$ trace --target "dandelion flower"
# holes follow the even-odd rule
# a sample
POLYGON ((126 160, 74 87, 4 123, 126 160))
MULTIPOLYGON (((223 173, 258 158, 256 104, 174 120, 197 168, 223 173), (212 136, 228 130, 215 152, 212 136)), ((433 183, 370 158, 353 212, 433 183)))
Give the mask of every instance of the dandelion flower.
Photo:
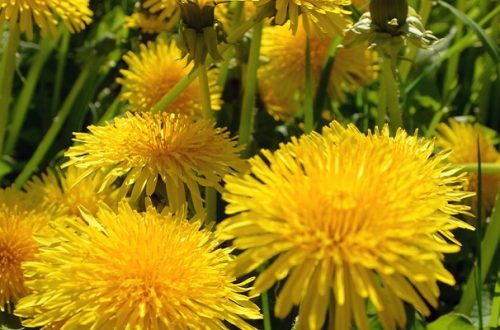
POLYGON ((308 0, 304 1, 300 0, 287 0, 283 1, 271 0, 254 0, 257 6, 263 8, 264 11, 274 11, 274 20, 277 25, 282 25, 289 21, 294 34, 300 24, 299 15, 301 15, 303 23, 307 31, 311 31, 310 25, 317 27, 317 30, 323 33, 336 34, 342 33, 347 21, 346 16, 351 13, 343 8, 351 4, 351 0, 308 0))
MULTIPOLYGON (((500 163, 500 154, 496 149, 491 135, 487 134, 480 126, 461 122, 451 119, 448 124, 444 123, 440 123, 437 128, 437 135, 436 145, 443 149, 452 149, 449 161, 456 164, 473 163, 477 163, 477 144, 479 139, 479 150, 482 163, 500 163)), ((486 208, 491 209, 494 203, 496 195, 500 188, 500 175, 488 175, 482 174, 482 186, 483 202, 486 208)), ((476 173, 468 173, 468 179, 469 185, 467 190, 477 191, 477 185, 478 179, 476 173)))
POLYGON ((91 23, 92 12, 89 8, 89 0, 2 0, 0 3, 0 27, 5 21, 9 22, 11 27, 18 26, 21 32, 25 32, 31 40, 33 36, 33 22, 41 29, 42 34, 55 34, 58 22, 61 20, 71 33, 74 33, 83 30, 87 24, 91 23))
POLYGON ((33 327, 62 323, 61 329, 74 329, 79 327, 93 329, 226 329, 225 321, 243 329, 253 329, 242 318, 255 319, 261 317, 258 309, 243 292, 247 291, 248 281, 237 283, 227 270, 231 257, 229 248, 218 248, 219 242, 210 231, 200 229, 200 223, 188 221, 181 217, 168 214, 161 215, 150 207, 144 214, 133 210, 128 204, 122 203, 115 214, 110 208, 102 208, 96 217, 86 216, 86 223, 69 220, 55 225, 56 239, 41 239, 40 262, 28 262, 23 265, 28 278, 27 284, 33 293, 18 302, 15 314, 24 318, 23 325, 33 327))
POLYGON ((83 169, 76 167, 69 167, 64 173, 59 168, 54 172, 49 170, 44 174, 27 183, 25 188, 30 195, 39 203, 39 207, 45 209, 53 209, 59 216, 66 215, 80 216, 80 207, 92 214, 96 213, 100 202, 114 208, 117 204, 117 188, 113 186, 101 187, 105 177, 104 172, 96 172, 95 175, 90 175, 80 178, 85 174, 83 169))
MULTIPOLYGON (((151 42, 146 45, 141 45, 139 55, 129 51, 123 58, 128 65, 128 69, 119 71, 124 77, 116 79, 125 89, 121 97, 129 102, 129 110, 140 112, 148 111, 171 89, 192 70, 192 64, 187 64, 186 59, 181 59, 181 54, 178 48, 172 43, 168 44, 161 40, 155 43, 151 42)), ((165 111, 176 113, 181 113, 201 117, 202 112, 201 105, 201 97, 198 79, 195 79, 176 99, 165 111)), ((217 70, 210 70, 208 74, 211 94, 211 108, 219 111, 221 102, 221 89, 217 83, 217 70)))
POLYGON ((459 246, 450 230, 457 227, 472 228, 452 216, 469 208, 457 202, 471 194, 461 191, 464 178, 442 161, 448 155, 442 152, 432 157, 433 143, 398 130, 395 137, 390 137, 388 127, 364 136, 352 124, 346 128, 335 122, 321 134, 314 133, 280 146, 277 152, 266 151, 250 160, 250 170, 244 177, 229 176, 225 179, 227 192, 222 197, 229 203, 225 212, 232 216, 221 223, 217 229, 224 239, 234 239, 233 244, 236 248, 246 250, 235 259, 234 270, 236 276, 250 272, 268 260, 273 262, 257 277, 252 294, 264 292, 279 280, 285 280, 276 302, 275 313, 280 319, 289 314, 294 305, 299 305, 299 324, 306 329, 320 329, 324 323, 328 306, 334 304, 333 329, 368 329, 365 303, 368 298, 372 302, 385 329, 404 328, 406 320, 403 302, 409 303, 425 316, 429 314, 428 304, 436 307, 439 290, 436 281, 453 284, 455 279, 442 265, 443 253, 458 252, 459 246))
POLYGON ((41 230, 46 222, 46 219, 42 213, 33 211, 30 207, 27 194, 12 188, 0 189, 0 311, 10 310, 15 303, 21 298, 30 292, 25 285, 25 280, 21 266, 21 263, 25 261, 36 260, 36 254, 38 250, 37 244, 33 238, 33 234, 41 230))
MULTIPOLYGON (((269 112, 277 119, 286 120, 294 116, 301 103, 305 87, 305 58, 304 47, 307 36, 304 28, 300 25, 295 35, 291 34, 286 26, 268 26, 264 28, 261 54, 268 61, 259 68, 258 74, 261 94, 269 112), (265 99, 275 100, 269 104, 265 99), (295 102, 295 106, 288 105, 295 102)), ((336 53, 333 66, 330 75, 328 90, 329 96, 341 102, 345 99, 344 89, 353 90, 364 85, 375 78, 376 69, 375 64, 376 60, 375 53, 367 49, 366 43, 349 48, 339 48, 336 53)), ((333 38, 311 33, 310 37, 311 47, 311 61, 314 81, 317 85, 320 78, 324 63, 327 57, 333 38)))
POLYGON ((160 17, 137 12, 125 18, 125 25, 130 28, 137 28, 145 33, 152 34, 158 34, 162 32, 167 32, 171 30, 173 26, 177 22, 174 20, 168 21, 160 17))
POLYGON ((144 8, 150 10, 148 11, 154 14, 158 14, 162 18, 179 17, 179 7, 176 0, 147 0, 142 3, 144 8))
POLYGON ((149 113, 137 114, 129 114, 124 118, 117 118, 103 127, 89 126, 90 133, 76 133, 74 140, 80 144, 69 148, 65 155, 71 159, 64 166, 74 165, 92 173, 104 169, 107 174, 104 182, 110 182, 121 176, 125 177, 119 194, 123 197, 132 185, 131 199, 134 202, 144 190, 148 196, 153 194, 159 177, 165 183, 170 207, 177 210, 186 202, 185 185, 188 187, 196 212, 203 212, 202 200, 198 185, 213 187, 222 192, 221 180, 224 175, 241 170, 245 164, 239 157, 240 148, 225 129, 215 128, 212 120, 200 120, 195 122, 187 116, 163 113, 159 115, 153 115, 149 113))

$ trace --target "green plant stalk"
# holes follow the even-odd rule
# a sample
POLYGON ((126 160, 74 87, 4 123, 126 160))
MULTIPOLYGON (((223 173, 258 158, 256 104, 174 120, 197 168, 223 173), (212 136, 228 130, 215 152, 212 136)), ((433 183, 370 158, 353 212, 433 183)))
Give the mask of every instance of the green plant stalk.
MULTIPOLYGON (((169 106, 190 84, 198 75, 199 67, 192 72, 183 78, 171 89, 165 94, 159 102, 152 107, 151 111, 153 114, 158 113, 169 106)), ((244 22, 240 25, 227 37, 228 44, 223 45, 220 49, 220 53, 223 54, 230 46, 229 44, 233 43, 239 40, 255 23, 255 16, 250 19, 244 22)))
MULTIPOLYGON (((201 64, 198 71, 198 75, 200 90, 202 110, 203 118, 207 119, 211 119, 213 116, 211 108, 211 100, 210 96, 209 83, 207 74, 207 70, 205 64, 201 64)), ((217 215, 217 192, 214 188, 210 187, 205 187, 205 198, 207 218, 206 219, 206 224, 212 221, 216 221, 217 215)))
MULTIPOLYGON (((484 175, 493 175, 497 174, 500 175, 500 163, 482 163, 481 166, 481 173, 484 175)), ((464 163, 462 164, 457 164, 457 166, 463 169, 463 171, 475 173, 477 173, 477 164, 475 163, 464 163)))
POLYGON ((321 116, 322 111, 327 97, 327 90, 331 74, 332 69, 334 64, 334 60, 338 46, 342 40, 341 38, 337 37, 332 40, 330 47, 328 51, 327 56, 323 65, 320 77, 316 91, 314 101, 314 122, 320 122, 321 116))
POLYGON ((500 270, 497 274, 497 280, 494 291, 492 304, 489 325, 490 329, 496 329, 499 325, 498 321, 500 318, 500 270))
POLYGON ((266 290, 265 292, 261 293, 261 301, 263 316, 263 320, 264 330, 272 330, 271 320, 271 316, 269 300, 268 293, 266 290))
MULTIPOLYGON (((449 90, 454 84, 453 82, 457 79, 458 68, 460 57, 458 53, 449 59, 446 69, 445 77, 443 85, 442 95, 443 99, 447 99, 447 97, 449 90)), ((460 40, 463 36, 462 29, 463 31, 463 23, 460 19, 456 18, 454 23, 456 30, 455 40, 460 40)), ((459 11, 463 12, 465 8, 466 0, 457 0, 456 7, 459 11)))
MULTIPOLYGON (((406 56, 408 60, 406 61, 402 61, 400 65, 400 78, 402 82, 406 82, 408 76, 411 70, 417 52, 417 48, 414 46, 410 46, 408 52, 406 56)), ((426 25, 432 6, 432 0, 422 0, 420 5, 419 12, 419 16, 421 17, 421 21, 424 26, 426 25)))
POLYGON ((378 103, 378 107, 376 121, 376 125, 380 128, 382 128, 385 123, 387 112, 387 85, 385 80, 381 79, 380 81, 379 79, 378 103))
POLYGON ((394 56, 389 57, 387 56, 383 56, 382 63, 382 74, 381 78, 385 86, 385 92, 387 112, 389 116, 390 121, 389 125, 392 132, 396 132, 398 128, 403 126, 402 115, 400 106, 399 101, 399 85, 395 77, 394 66, 395 62, 394 56))
POLYGON ((51 108, 51 114, 54 115, 57 111, 59 109, 60 103, 61 94, 64 70, 65 68, 70 37, 69 32, 66 28, 60 30, 61 36, 61 42, 60 47, 57 54, 57 64, 55 76, 55 81, 52 101, 51 108))
POLYGON ((433 117, 425 134, 425 137, 428 139, 432 138, 432 137, 434 133, 444 114, 445 113, 441 110, 440 110, 436 112, 433 117))
POLYGON ((121 100, 119 96, 118 95, 108 107, 101 117, 99 119, 97 122, 97 125, 102 125, 107 121, 113 118, 113 117, 117 115, 117 110, 122 108, 123 104, 124 106, 124 101, 121 100))
POLYGON ((475 283, 476 302, 478 309, 478 313, 479 329, 483 330, 483 326, 482 299, 482 282, 483 284, 482 275, 482 253, 481 249, 482 229, 482 222, 483 218, 482 214, 483 206, 482 179, 480 145, 479 137, 477 137, 477 179, 478 183, 477 192, 477 210, 476 221, 475 240, 477 260, 476 266, 476 272, 474 277, 475 283))
POLYGON ((18 139, 21 128, 24 123, 29 106, 33 96, 34 91, 39 79, 42 69, 53 50, 58 40, 52 37, 48 37, 41 40, 40 48, 35 57, 33 62, 30 67, 26 80, 14 108, 12 121, 6 141, 5 150, 5 154, 11 155, 13 152, 18 139))
POLYGON ((253 126, 253 115, 255 103, 257 87, 257 73, 260 57, 260 50, 263 26, 263 22, 259 22, 254 26, 253 35, 251 42, 248 63, 245 78, 245 87, 242 104, 239 127, 239 137, 238 141, 239 145, 246 145, 246 147, 242 154, 243 157, 248 156, 250 148, 249 147, 253 126))
POLYGON ((36 171, 61 129, 67 117, 70 113, 75 101, 86 82, 91 76, 92 71, 90 68, 90 64, 84 67, 79 76, 73 85, 71 90, 57 115, 53 118, 52 123, 36 150, 15 181, 15 185, 19 190, 35 171, 36 171))
MULTIPOLYGON (((481 271, 482 275, 480 279, 483 284, 485 280, 491 265, 500 240, 500 194, 497 194, 496 201, 484 237, 481 244, 481 254, 482 258, 481 271)), ((474 269, 471 273, 465 285, 461 299, 457 308, 457 312, 469 316, 476 300, 476 286, 475 279, 476 269, 474 269)))
POLYGON ((311 57, 311 47, 310 36, 308 35, 306 36, 305 55, 305 80, 304 103, 304 130, 306 134, 311 132, 315 130, 314 113, 313 88, 313 77, 311 57))
POLYGON ((9 108, 12 97, 12 87, 16 63, 16 53, 19 45, 20 33, 18 25, 15 25, 9 29, 9 37, 0 65, 0 156, 4 154, 4 147, 6 132, 9 120, 9 108))

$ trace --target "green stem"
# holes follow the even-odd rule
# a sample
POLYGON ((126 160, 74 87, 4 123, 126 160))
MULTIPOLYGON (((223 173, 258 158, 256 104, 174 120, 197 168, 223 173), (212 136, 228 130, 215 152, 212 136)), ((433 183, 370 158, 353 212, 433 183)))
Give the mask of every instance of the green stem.
MULTIPOLYGON (((202 63, 199 67, 198 74, 202 108, 203 118, 207 119, 211 119, 213 116, 211 108, 209 83, 208 79, 206 66, 202 63)), ((217 192, 214 188, 210 187, 205 187, 205 196, 206 210, 207 214, 206 223, 208 223, 212 221, 216 221, 217 215, 217 192)))
POLYGON ((266 291, 262 293, 261 294, 261 300, 263 316, 264 330, 272 330, 271 320, 271 316, 269 303, 268 292, 266 291))
POLYGON ((12 97, 12 87, 16 63, 16 53, 18 48, 20 35, 19 28, 16 24, 9 29, 9 38, 0 65, 0 155, 4 155, 4 142, 9 119, 9 108, 12 97))
POLYGON ((60 31, 61 35, 62 34, 60 47, 57 54, 57 64, 55 76, 55 81, 51 107, 51 114, 54 115, 59 108, 61 95, 62 86, 64 70, 66 62, 69 43, 70 38, 69 31, 65 28, 60 31))
POLYGON ((380 130, 385 124, 387 112, 387 85, 385 79, 381 79, 379 80, 378 103, 378 108, 377 113, 376 124, 380 130))
POLYGON ((124 106, 124 101, 121 100, 119 96, 117 96, 104 112, 97 122, 97 125, 103 125, 106 121, 110 120, 117 115, 117 111, 122 108, 123 104, 124 106))
POLYGON ((206 65, 202 64, 199 66, 198 75, 199 83, 201 99, 201 104, 202 108, 203 118, 208 119, 212 118, 212 113, 210 99, 209 81, 208 80, 206 65))
POLYGON ((400 107, 399 106, 399 86, 395 76, 395 56, 397 52, 395 50, 389 54, 382 56, 382 71, 379 103, 382 103, 382 105, 379 104, 379 113, 377 118, 378 120, 377 124, 381 127, 382 115, 387 111, 390 120, 389 125, 393 134, 398 128, 403 126, 403 121, 400 107), (380 102, 383 98, 386 102, 380 102), (382 107, 386 107, 385 112, 382 107))
POLYGON ((500 270, 497 274, 497 279, 494 291, 492 304, 489 325, 490 329, 497 329, 499 325, 498 320, 499 322, 500 316, 500 270))
MULTIPOLYGON (((481 171, 483 175, 500 175, 500 163, 481 163, 481 171)), ((457 166, 462 168, 464 172, 465 171, 468 172, 477 173, 478 170, 477 163, 466 163, 462 164, 457 164, 457 166)))
POLYGON ((52 123, 43 139, 38 146, 35 152, 15 181, 16 188, 20 189, 23 185, 37 169, 56 137, 70 112, 73 107, 75 101, 90 75, 92 71, 89 65, 84 67, 78 78, 72 87, 59 112, 53 119, 52 123))
MULTIPOLYGON (((482 258, 480 283, 484 283, 485 280, 493 260, 494 255, 497 250, 500 238, 500 194, 498 194, 496 200, 494 208, 481 245, 481 254, 482 258)), ((460 302, 457 308, 457 312, 469 316, 476 300, 476 286, 475 279, 477 271, 477 265, 475 265, 474 269, 470 274, 465 286, 460 302)), ((485 166, 481 163, 481 167, 485 166)))
MULTIPOLYGON (((410 72, 418 49, 414 46, 409 46, 408 48, 409 50, 406 56, 408 60, 406 61, 402 61, 400 65, 400 78, 402 82, 405 82, 410 72)), ((432 0, 422 0, 420 5, 419 14, 422 24, 425 26, 429 17, 430 12, 432 7, 432 0)))
POLYGON ((261 40, 262 38, 263 23, 259 22, 254 26, 246 74, 245 77, 245 86, 239 128, 239 145, 246 145, 246 148, 242 156, 248 156, 250 139, 253 127, 253 114, 254 110, 257 86, 257 72, 259 64, 261 40))
POLYGON ((306 36, 305 55, 305 80, 304 103, 304 129, 306 134, 312 132, 315 128, 314 118, 313 87, 313 77, 311 57, 311 47, 310 36, 308 35, 306 36))
POLYGON ((482 330, 483 326, 482 299, 482 285, 483 281, 482 276, 482 268, 483 258, 481 249, 482 229, 483 216, 482 215, 483 206, 482 170, 479 135, 477 138, 477 189, 476 196, 477 194, 476 217, 475 243, 476 251, 476 272, 474 277, 475 281, 475 285, 476 301, 478 309, 478 317, 479 329, 482 330))
POLYGON ((40 76, 41 71, 58 40, 52 37, 48 37, 41 40, 40 48, 35 56, 30 68, 25 82, 14 108, 12 121, 6 141, 5 150, 5 154, 12 154, 19 137, 20 131, 25 120, 29 105, 32 99, 35 88, 40 76))
MULTIPOLYGON (((457 74, 460 57, 458 53, 449 59, 446 70, 444 82, 443 84, 442 99, 450 102, 453 100, 449 97, 449 93, 456 87, 457 81, 457 74)), ((454 40, 461 40, 463 36, 462 30, 463 28, 463 22, 457 16, 454 23, 456 30, 454 40)), ((457 9, 462 12, 464 11, 467 0, 458 0, 456 4, 457 9)))
MULTIPOLYGON (((170 105, 191 83, 197 77, 198 73, 199 67, 189 74, 183 78, 171 89, 165 94, 159 102, 152 107, 151 111, 153 114, 158 113, 162 111, 170 105)), ((255 20, 255 16, 250 19, 244 22, 235 29, 226 39, 228 44, 223 45, 220 49, 220 53, 223 54, 229 48, 229 44, 233 43, 239 40, 254 24, 255 20)))

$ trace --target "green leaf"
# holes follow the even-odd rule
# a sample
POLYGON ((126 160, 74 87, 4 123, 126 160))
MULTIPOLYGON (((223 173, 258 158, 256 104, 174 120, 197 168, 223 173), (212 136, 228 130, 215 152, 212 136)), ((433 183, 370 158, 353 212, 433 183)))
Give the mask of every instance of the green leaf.
POLYGON ((439 318, 433 322, 428 324, 428 330, 476 330, 471 321, 468 317, 462 314, 454 313, 448 313, 439 318))
POLYGON ((451 5, 443 1, 438 1, 438 5, 439 4, 447 9, 451 12, 472 30, 473 30, 484 46, 490 55, 496 62, 500 62, 500 50, 493 40, 489 37, 485 31, 473 20, 465 14, 455 8, 451 5))
POLYGON ((11 164, 4 160, 0 160, 0 177, 2 177, 12 172, 13 169, 11 164))

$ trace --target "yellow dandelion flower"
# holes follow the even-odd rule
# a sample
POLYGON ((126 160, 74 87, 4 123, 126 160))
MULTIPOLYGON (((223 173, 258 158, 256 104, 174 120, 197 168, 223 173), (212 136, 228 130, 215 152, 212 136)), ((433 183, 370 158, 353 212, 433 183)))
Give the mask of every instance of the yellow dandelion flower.
MULTIPOLYGON (((161 40, 155 43, 151 42, 146 45, 141 45, 139 55, 129 51, 123 58, 128 65, 128 70, 119 70, 124 78, 118 78, 117 82, 123 85, 125 91, 120 96, 129 102, 129 110, 141 112, 148 111, 172 88, 183 78, 191 72, 193 64, 187 64, 186 59, 181 59, 181 53, 174 43, 168 44, 161 40)), ((200 86, 198 79, 195 79, 176 99, 165 111, 176 113, 180 113, 202 117, 200 86)), ((208 75, 211 95, 211 108, 219 111, 221 104, 221 89, 217 82, 218 70, 214 69, 209 71, 208 75)))
POLYGON ((176 0, 147 0, 143 2, 142 6, 150 12, 154 14, 158 14, 162 18, 170 18, 174 16, 179 17, 179 8, 178 4, 176 0))
POLYGON ((452 216, 467 210, 459 201, 470 194, 460 191, 464 178, 442 161, 448 154, 442 153, 432 156, 433 143, 399 130, 395 137, 390 137, 388 128, 364 135, 351 125, 346 128, 335 122, 320 134, 314 133, 280 146, 277 152, 266 151, 250 160, 251 170, 243 177, 226 176, 226 192, 222 197, 229 203, 225 212, 232 216, 219 225, 218 230, 224 239, 234 239, 233 246, 245 251, 235 259, 234 270, 236 275, 248 273, 272 258, 272 263, 257 277, 252 294, 264 292, 278 281, 286 278, 275 304, 275 313, 280 319, 289 314, 294 305, 299 305, 299 327, 306 329, 320 329, 324 323, 329 304, 334 304, 334 319, 330 321, 334 329, 369 329, 365 304, 367 298, 372 302, 385 329, 404 328, 406 320, 403 302, 409 303, 424 315, 430 314, 428 304, 436 306, 439 290, 436 281, 453 284, 455 279, 442 265, 443 253, 457 252, 460 247, 450 230, 457 227, 472 228, 452 216))
POLYGON ((326 1, 322 0, 287 0, 283 1, 279 0, 253 0, 257 7, 261 7, 264 12, 274 12, 274 20, 277 25, 282 25, 289 21, 294 34, 300 25, 299 15, 308 33, 312 32, 311 25, 317 28, 317 32, 337 35, 342 33, 348 23, 347 16, 351 13, 343 8, 351 4, 351 0, 330 0, 326 1))
POLYGON ((30 208, 28 197, 26 193, 17 190, 13 187, 0 190, 0 311, 10 310, 15 303, 21 298, 30 292, 25 285, 25 280, 21 266, 22 262, 36 259, 36 254, 38 250, 37 244, 33 238, 33 234, 41 230, 46 222, 46 218, 41 212, 36 212, 30 208))
MULTIPOLYGON (((444 123, 440 123, 437 128, 436 135, 436 145, 443 149, 452 149, 449 161, 456 164, 473 163, 477 163, 477 144, 479 139, 480 154, 482 163, 500 163, 500 154, 496 149, 491 135, 487 134, 480 126, 461 122, 451 119, 448 124, 444 123)), ((494 204, 496 196, 500 188, 500 175, 488 175, 482 174, 482 186, 483 202, 486 208, 491 209, 494 204)), ((476 173, 471 173, 467 175, 469 183, 468 190, 477 191, 477 185, 478 179, 476 173)), ((473 202, 471 204, 475 206, 473 202)))
POLYGON ((229 138, 229 132, 224 129, 214 127, 214 122, 210 120, 200 120, 195 122, 187 116, 164 113, 156 116, 149 113, 137 114, 129 114, 124 118, 115 118, 113 122, 103 127, 89 126, 90 133, 76 133, 74 141, 80 144, 69 148, 65 155, 71 159, 64 166, 74 165, 92 173, 104 169, 107 174, 104 182, 110 182, 121 176, 126 176, 119 195, 124 196, 132 185, 131 200, 135 202, 144 190, 148 196, 153 194, 159 177, 165 183, 170 207, 178 210, 186 201, 185 184, 187 187, 196 212, 203 212, 203 204, 198 185, 213 187, 222 192, 221 179, 225 175, 242 169, 245 164, 239 157, 240 148, 234 139, 229 138))
POLYGON ((32 294, 20 300, 15 311, 16 315, 26 318, 23 322, 24 326, 35 327, 62 322, 61 330, 78 328, 99 329, 227 329, 225 322, 231 323, 241 329, 254 329, 243 320, 261 318, 257 307, 245 294, 249 281, 235 284, 235 279, 227 270, 231 257, 229 248, 218 248, 219 242, 210 231, 200 229, 200 222, 190 222, 181 217, 168 214, 159 215, 152 207, 144 213, 135 212, 128 204, 122 203, 115 214, 110 208, 102 208, 96 217, 86 216, 86 222, 69 220, 55 225, 56 239, 41 239, 40 262, 27 262, 23 264, 32 294))
POLYGON ((21 32, 25 32, 30 40, 33 36, 33 22, 41 29, 42 34, 55 34, 58 21, 62 21, 71 33, 74 33, 82 30, 91 22, 92 12, 89 8, 89 0, 2 0, 0 3, 0 27, 5 21, 9 22, 11 27, 18 26, 21 32))
MULTIPOLYGON (((295 35, 291 34, 286 26, 266 26, 263 33, 261 54, 268 62, 262 65, 258 72, 260 91, 264 101, 268 98, 273 100, 294 100, 296 105, 289 106, 290 101, 279 107, 279 102, 274 103, 267 109, 275 118, 286 120, 294 116, 300 106, 300 101, 303 96, 305 87, 305 58, 304 47, 307 36, 301 24, 295 35), (266 96, 270 93, 276 96, 266 96)), ((331 97, 342 102, 345 98, 344 90, 354 90, 375 78, 376 74, 376 53, 367 49, 366 43, 348 48, 341 48, 337 50, 330 76, 328 92, 331 97)), ((311 47, 311 60, 314 83, 318 83, 333 38, 312 33, 310 37, 311 47)))
MULTIPOLYGON (((221 3, 215 7, 215 18, 218 22, 222 23, 223 28, 226 33, 230 33, 232 28, 233 29, 237 27, 233 25, 233 20, 235 15, 235 11, 231 9, 234 2, 227 3, 221 3)), ((242 11, 241 16, 242 14, 241 20, 243 21, 249 19, 255 15, 257 7, 256 7, 255 3, 251 2, 244 2, 242 11)))
POLYGON ((39 203, 39 207, 45 209, 53 209, 57 215, 67 215, 80 216, 80 207, 92 214, 96 213, 101 202, 112 207, 117 206, 117 188, 113 186, 102 187, 105 177, 104 172, 97 172, 93 175, 89 175, 81 179, 82 175, 85 175, 84 170, 77 167, 70 167, 63 173, 59 168, 54 172, 49 170, 44 174, 39 177, 35 177, 31 181, 27 183, 25 188, 30 195, 39 203))
POLYGON ((170 20, 168 21, 158 16, 149 15, 142 13, 137 12, 125 18, 125 25, 130 28, 137 28, 141 30, 145 33, 152 34, 158 34, 162 32, 166 32, 170 31, 177 22, 176 20, 170 20))

